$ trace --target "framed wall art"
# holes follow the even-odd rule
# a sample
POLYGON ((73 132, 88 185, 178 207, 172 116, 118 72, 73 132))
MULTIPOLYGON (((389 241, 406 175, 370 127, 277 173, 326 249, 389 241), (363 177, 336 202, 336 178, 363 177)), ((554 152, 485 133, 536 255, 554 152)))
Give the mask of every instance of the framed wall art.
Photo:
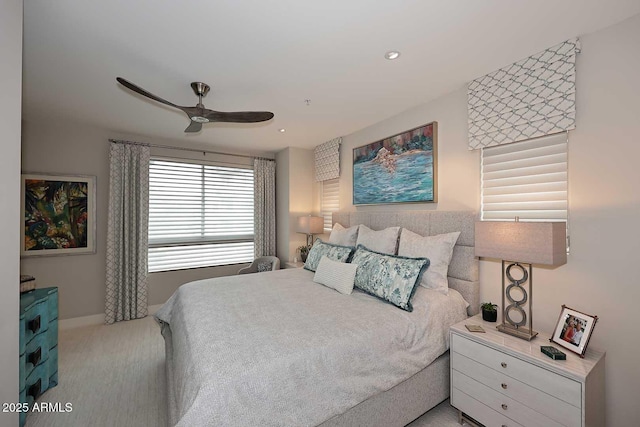
POLYGON ((437 122, 433 122, 354 149, 353 150, 353 204, 358 205, 437 202, 437 122))
POLYGON ((72 176, 41 174, 22 174, 21 223, 22 227, 21 248, 21 257, 35 256, 64 255, 95 253, 96 249, 95 235, 96 231, 96 176, 72 176))
POLYGON ((590 338, 599 316, 589 315, 562 305, 560 316, 553 334, 550 340, 551 341, 563 347, 584 357, 590 338))

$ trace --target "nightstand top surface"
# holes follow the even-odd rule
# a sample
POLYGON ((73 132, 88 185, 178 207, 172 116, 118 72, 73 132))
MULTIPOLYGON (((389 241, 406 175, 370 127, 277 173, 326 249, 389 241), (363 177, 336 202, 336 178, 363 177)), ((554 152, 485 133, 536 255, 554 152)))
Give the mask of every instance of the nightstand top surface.
POLYGON ((605 353, 589 348, 586 353, 584 358, 549 341, 550 335, 540 332, 531 342, 497 331, 496 326, 501 322, 485 322, 480 315, 475 315, 450 327, 452 332, 479 343, 519 358, 524 359, 530 363, 579 380, 584 380, 589 373, 600 360, 605 357, 605 353), (553 346, 566 354, 567 360, 553 360, 540 351, 540 346, 553 346), (486 333, 473 333, 467 330, 465 324, 482 326, 486 333))

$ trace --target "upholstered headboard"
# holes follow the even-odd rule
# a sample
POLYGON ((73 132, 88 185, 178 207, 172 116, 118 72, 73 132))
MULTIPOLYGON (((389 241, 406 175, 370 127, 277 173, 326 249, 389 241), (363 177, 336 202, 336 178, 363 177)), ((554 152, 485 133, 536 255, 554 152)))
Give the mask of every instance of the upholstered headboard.
POLYGON ((449 287, 459 291, 470 305, 468 309, 468 315, 476 315, 479 311, 479 277, 478 260, 474 254, 474 226, 477 216, 475 212, 463 211, 398 211, 380 212, 372 211, 370 212, 335 212, 332 216, 332 224, 339 223, 344 227, 348 227, 363 224, 374 230, 379 230, 393 226, 399 226, 424 236, 459 231, 461 232, 454 250, 448 273, 449 287))

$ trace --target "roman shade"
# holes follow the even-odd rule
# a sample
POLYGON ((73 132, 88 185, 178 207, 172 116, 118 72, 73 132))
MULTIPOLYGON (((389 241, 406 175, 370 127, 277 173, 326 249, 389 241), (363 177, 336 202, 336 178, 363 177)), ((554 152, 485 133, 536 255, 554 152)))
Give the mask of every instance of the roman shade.
POLYGON ((317 146, 314 151, 315 163, 315 169, 316 181, 323 181, 340 177, 340 163, 339 148, 343 138, 339 137, 317 146))
POLYGON ((524 140, 574 129, 576 116, 575 101, 576 93, 575 78, 576 74, 575 69, 576 56, 580 51, 579 39, 574 38, 472 81, 468 87, 468 124, 469 146, 471 150, 524 140))

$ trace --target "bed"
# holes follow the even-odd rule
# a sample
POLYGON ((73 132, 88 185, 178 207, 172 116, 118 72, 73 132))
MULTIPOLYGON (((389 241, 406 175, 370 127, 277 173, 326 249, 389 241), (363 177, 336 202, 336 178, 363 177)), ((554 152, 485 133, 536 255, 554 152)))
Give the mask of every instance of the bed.
POLYGON ((449 269, 449 296, 420 287, 412 298, 414 310, 409 313, 362 292, 345 295, 313 282, 313 273, 301 268, 204 280, 183 285, 156 314, 166 345, 168 402, 170 425, 187 426, 223 425, 382 426, 404 426, 449 396, 448 326, 478 311, 478 265, 473 253, 473 226, 476 216, 470 212, 409 211, 404 212, 335 212, 333 220, 346 227, 363 223, 376 231, 391 226, 400 226, 422 235, 432 235, 455 231, 461 231, 449 269))

